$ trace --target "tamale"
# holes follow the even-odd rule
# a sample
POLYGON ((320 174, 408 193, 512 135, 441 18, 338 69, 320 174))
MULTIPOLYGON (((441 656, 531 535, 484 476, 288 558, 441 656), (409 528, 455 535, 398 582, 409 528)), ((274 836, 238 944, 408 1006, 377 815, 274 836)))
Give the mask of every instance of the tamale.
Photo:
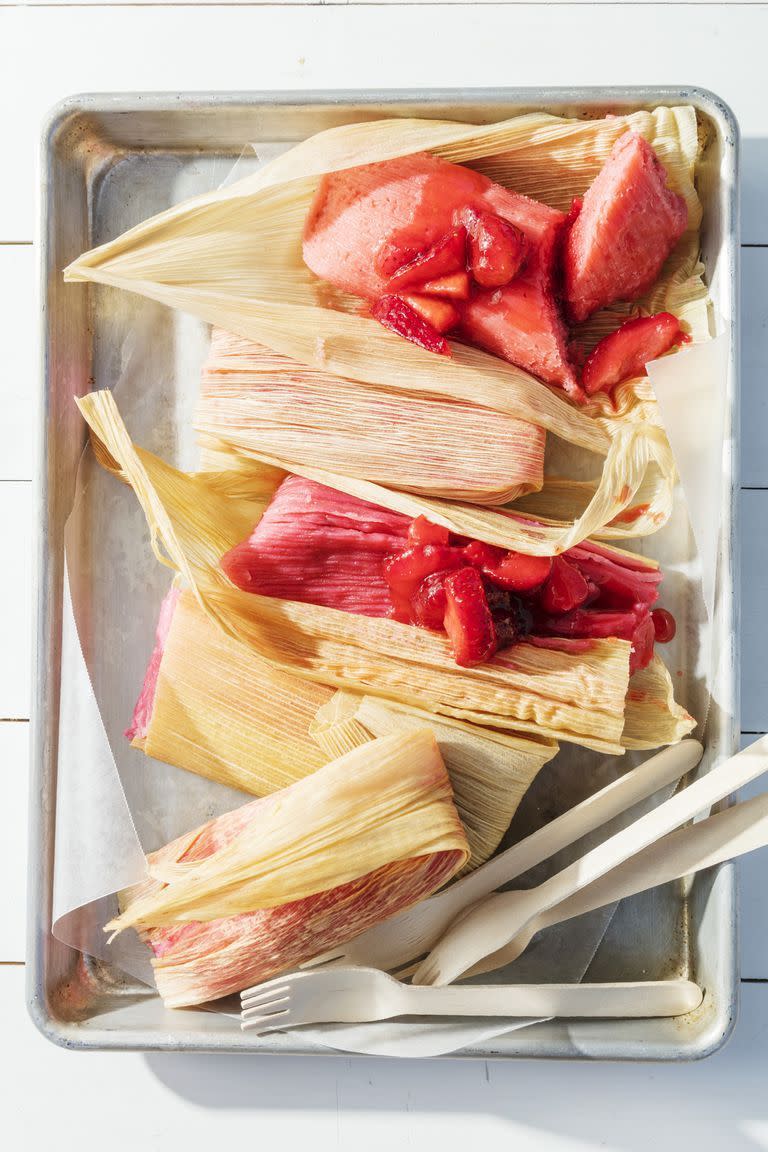
POLYGON ((448 771, 458 812, 468 835, 471 856, 464 870, 480 865, 494 852, 522 795, 539 770, 557 751, 556 743, 485 730, 462 722, 438 721, 427 712, 401 712, 373 700, 352 699, 371 721, 358 739, 340 738, 339 723, 324 725, 318 720, 341 694, 316 682, 285 674, 257 656, 251 648, 227 634, 208 618, 189 590, 180 593, 174 587, 160 610, 159 645, 153 653, 129 734, 133 745, 155 758, 260 797, 287 786, 375 736, 430 726, 435 733, 448 771))
POLYGON ((203 370, 201 396, 194 424, 205 444, 218 441, 246 456, 252 451, 274 455, 288 463, 304 463, 414 492, 483 504, 501 504, 542 487, 545 432, 538 426, 480 406, 434 398, 410 396, 369 388, 308 367, 248 340, 214 328, 209 358, 203 370))
POLYGON ((468 871, 487 860, 497 848, 521 800, 541 767, 554 756, 558 746, 544 741, 539 743, 510 734, 447 718, 431 716, 425 711, 347 692, 338 692, 331 701, 321 707, 310 730, 313 737, 327 755, 338 755, 378 737, 398 732, 410 732, 427 724, 435 734, 453 786, 455 802, 465 828, 470 849, 470 860, 463 871, 468 871))
POLYGON ((466 838, 453 802, 450 783, 433 734, 423 729, 368 742, 272 797, 256 800, 187 834, 148 858, 149 880, 121 894, 121 914, 105 928, 114 932, 133 926, 141 930, 155 952, 154 968, 160 993, 169 1005, 178 1006, 214 999, 268 977, 346 939, 430 894, 462 867, 469 853, 466 838))
MULTIPOLYGON (((65 271, 67 280, 89 280, 134 291, 188 312, 303 363, 364 386, 481 405, 535 425, 606 459, 600 483, 585 512, 552 536, 559 550, 600 532, 617 539, 650 534, 669 518, 675 466, 652 399, 638 380, 621 385, 621 405, 614 409, 609 396, 597 397, 581 412, 522 370, 474 348, 454 344, 452 359, 432 355, 385 331, 376 321, 358 315, 359 302, 313 279, 301 257, 301 236, 318 183, 323 174, 425 151, 477 169, 503 185, 562 211, 593 182, 619 135, 630 127, 651 144, 668 173, 670 186, 686 200, 689 226, 650 297, 638 307, 675 311, 696 341, 710 338, 710 310, 697 259, 701 207, 694 184, 699 138, 695 108, 676 106, 587 121, 534 113, 486 126, 399 118, 339 127, 306 140, 246 179, 168 210, 81 257, 65 271), (654 487, 651 500, 634 498, 647 476, 654 487), (615 518, 627 509, 636 514, 622 521, 615 518)), ((599 312, 578 335, 587 348, 606 326, 606 316, 599 312)))
POLYGON ((147 755, 260 797, 275 791, 318 769, 330 759, 308 736, 317 710, 333 696, 331 688, 284 673, 257 656, 251 648, 226 634, 209 619, 190 591, 173 594, 170 616, 156 662, 153 656, 128 736, 147 755))
MULTIPOLYGON (((359 617, 338 610, 260 596, 234 588, 219 567, 221 557, 248 534, 244 478, 239 479, 238 500, 230 500, 216 472, 187 476, 132 445, 110 392, 100 392, 78 400, 79 407, 114 463, 114 471, 133 487, 149 522, 156 554, 185 578, 207 611, 226 631, 250 644, 258 654, 281 669, 318 682, 381 697, 486 726, 576 742, 601 750, 620 752, 631 645, 622 640, 551 641, 545 646, 523 643, 499 653, 488 664, 460 670, 453 661, 446 638, 390 620, 359 617)), ((668 716, 646 716, 642 733, 649 747, 657 745, 657 730, 669 731, 668 716)), ((694 724, 684 710, 674 705, 676 740, 694 724)), ((262 495, 251 504, 251 527, 263 510, 262 495)), ((514 527, 517 521, 489 512, 514 527)), ((386 490, 367 484, 377 495, 386 490)))

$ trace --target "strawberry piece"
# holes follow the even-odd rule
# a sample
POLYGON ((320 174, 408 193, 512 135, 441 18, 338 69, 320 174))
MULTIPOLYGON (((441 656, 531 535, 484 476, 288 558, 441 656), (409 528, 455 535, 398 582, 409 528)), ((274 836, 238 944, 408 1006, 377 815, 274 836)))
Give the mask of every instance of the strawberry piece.
POLYGON ((630 656, 630 674, 645 667, 652 658, 655 638, 654 623, 646 605, 636 605, 632 610, 624 611, 577 609, 559 617, 551 617, 539 624, 549 634, 567 638, 586 639, 615 638, 629 641, 633 647, 630 656))
POLYGON ((526 259, 528 246, 525 236, 517 227, 493 213, 483 212, 479 214, 467 213, 467 221, 469 237, 469 269, 475 282, 484 288, 500 288, 509 283, 520 271, 526 259))
POLYGON ((494 608, 490 591, 486 587, 486 594, 493 618, 498 647, 502 648, 518 642, 528 636, 533 625, 533 616, 528 606, 520 599, 507 593, 502 593, 507 599, 507 605, 503 608, 498 607, 494 608))
POLYGON ((551 572, 542 590, 540 597, 540 605, 544 612, 556 615, 570 612, 585 602, 589 595, 589 585, 579 568, 558 555, 553 559, 551 572))
POLYGON ((443 336, 430 324, 423 319, 406 301, 395 295, 385 295, 378 300, 371 311, 373 315, 382 325, 398 335, 430 352, 447 356, 451 355, 450 348, 443 336))
POLYGON ((383 575, 389 587, 397 619, 409 620, 411 615, 411 602, 422 581, 429 575, 442 570, 452 570, 463 566, 465 562, 461 549, 438 545, 427 545, 411 547, 383 561, 383 575))
POLYGON ((599 589, 599 602, 601 607, 629 607, 637 603, 654 604, 658 597, 658 587, 663 577, 659 569, 631 567, 634 562, 630 556, 622 556, 609 554, 597 545, 584 543, 570 550, 567 555, 578 567, 587 580, 599 589))
POLYGON ((665 644, 670 642, 676 636, 676 622, 674 616, 668 611, 664 609, 655 609, 651 614, 654 627, 655 639, 657 643, 665 644))
POLYGON ((606 163, 584 196, 581 210, 567 233, 564 251, 565 295, 572 321, 581 322, 597 310, 618 300, 635 301, 654 285, 665 260, 687 227, 688 211, 685 200, 666 186, 667 174, 650 145, 637 132, 626 132, 617 140, 606 163))
POLYGON ((419 286, 419 290, 422 294, 460 300, 467 300, 470 295, 470 281, 469 272, 461 271, 449 275, 430 280, 419 286))
POLYGON ((443 333, 456 326, 460 320, 460 313, 454 305, 446 300, 414 293, 402 293, 399 298, 404 300, 425 322, 429 324, 439 333, 443 333))
POLYGON ((446 610, 443 623, 451 643, 455 660, 461 666, 471 666, 488 660, 497 649, 497 640, 493 619, 490 612, 480 574, 474 568, 466 567, 445 577, 446 610))
POLYGON ((626 322, 618 329, 600 341, 584 365, 581 383, 588 394, 610 389, 625 379, 646 374, 645 365, 668 351, 676 344, 688 341, 676 317, 669 313, 663 312, 652 316, 635 318, 626 322))
POLYGON ((464 546, 464 553, 467 561, 473 566, 485 572, 494 568, 503 560, 506 554, 505 549, 480 541, 473 540, 464 546))
POLYGON ((503 559, 494 569, 487 571, 488 577, 503 588, 521 592, 530 592, 541 586, 548 578, 552 569, 552 557, 533 556, 512 551, 508 551, 503 559))
POLYGON ((450 574, 448 569, 433 573, 422 582, 411 600, 411 613, 413 621, 421 627, 439 631, 443 631, 443 623, 447 605, 447 598, 444 585, 446 577, 450 574))
POLYGON ((409 542, 414 545, 448 545, 450 537, 449 529, 432 523, 425 516, 420 515, 411 522, 408 532, 409 542))
POLYGON ((466 258, 466 229, 459 227, 446 235, 391 274, 388 287, 390 291, 397 291, 464 270, 466 258))
POLYGON ((552 560, 548 557, 537 557, 498 548, 483 542, 473 541, 464 548, 465 556, 473 566, 479 568, 488 580, 504 589, 521 592, 529 592, 541 586, 548 577, 552 567, 552 560))

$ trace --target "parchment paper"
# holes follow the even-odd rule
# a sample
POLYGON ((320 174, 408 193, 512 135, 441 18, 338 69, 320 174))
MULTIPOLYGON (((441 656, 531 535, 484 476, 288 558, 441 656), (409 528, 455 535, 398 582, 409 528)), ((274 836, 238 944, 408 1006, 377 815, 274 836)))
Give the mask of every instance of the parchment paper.
MULTIPOLYGON (((67 571, 65 581, 53 919, 56 938, 149 984, 153 983, 147 950, 130 931, 108 943, 102 927, 116 907, 115 892, 145 875, 144 854, 250 797, 151 759, 128 745, 124 735, 151 650, 157 613, 170 578, 151 553, 144 518, 131 491, 97 466, 88 448, 81 463, 74 506, 66 531, 67 571)), ((98 287, 94 289, 94 387, 112 387, 133 439, 179 467, 194 469, 197 458, 191 423, 209 333, 205 325, 145 300, 98 287)), ((686 351, 689 363, 669 382, 673 359, 651 370, 655 385, 666 393, 662 409, 699 536, 697 553, 682 492, 671 525, 637 548, 659 558, 666 572, 661 601, 678 617, 678 639, 663 651, 680 699, 696 717, 705 717, 710 677, 709 634, 703 589, 713 587, 718 525, 698 483, 699 426, 689 418, 690 383, 695 377, 699 399, 713 410, 722 385, 722 344, 715 343, 686 351)), ((344 1051, 403 1056, 436 1056, 524 1027, 536 1021, 415 1021, 302 1029, 307 1038, 344 1051)), ((505 842, 511 844, 640 761, 643 756, 607 757, 566 745, 543 771, 521 805, 505 842)), ((510 968, 479 978, 482 982, 579 982, 586 971, 613 915, 612 906, 545 931, 510 968)), ((636 809, 515 883, 536 884, 639 813, 636 809)), ((238 162, 238 177, 261 162, 245 155, 238 162)), ((707 435, 717 442, 717 428, 710 422, 707 435)), ((585 458, 584 479, 595 463, 585 458)))

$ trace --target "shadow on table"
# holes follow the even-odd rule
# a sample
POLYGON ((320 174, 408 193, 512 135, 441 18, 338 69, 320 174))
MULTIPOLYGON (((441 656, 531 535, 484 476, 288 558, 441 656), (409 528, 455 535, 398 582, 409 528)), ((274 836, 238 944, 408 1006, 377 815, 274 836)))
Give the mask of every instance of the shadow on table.
POLYGON ((768 223, 765 212, 765 191, 768 180, 768 138, 760 137, 744 137, 741 144, 741 202, 742 242, 750 244, 768 244, 768 223))
POLYGON ((406 1061, 336 1058, 220 1056, 161 1054, 145 1056, 149 1068, 168 1089, 199 1107, 254 1114, 267 1111, 325 1111, 330 1113, 407 1114, 430 1119, 435 1131, 450 1125, 453 1116, 488 1116, 508 1122, 518 1132, 541 1141, 561 1139, 564 1147, 603 1147, 638 1152, 686 1147, 733 1152, 753 1152, 766 1147, 764 1139, 768 1126, 768 1099, 765 1092, 765 1069, 768 1050, 768 985, 744 985, 741 1018, 731 1045, 704 1062, 678 1065, 650 1065, 460 1061, 406 1061))

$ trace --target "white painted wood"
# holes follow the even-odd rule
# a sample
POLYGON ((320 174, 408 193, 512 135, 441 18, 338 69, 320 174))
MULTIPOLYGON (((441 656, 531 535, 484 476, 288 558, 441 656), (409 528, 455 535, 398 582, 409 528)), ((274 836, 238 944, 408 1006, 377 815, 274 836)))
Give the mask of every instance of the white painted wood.
POLYGON ((32 622, 31 589, 31 543, 32 487, 29 482, 1 482, 0 487, 0 521, 3 533, 2 560, 0 564, 0 720, 8 718, 28 718, 30 694, 30 657, 32 622))
POLYGON ((0 295, 3 305, 0 309, 0 346, 3 350, 3 364, 0 374, 0 480, 30 480, 33 473, 33 423, 36 400, 40 386, 39 378, 37 300, 35 285, 35 253, 30 245, 0 245, 0 295))
POLYGON ((741 288, 741 367, 742 371, 741 438, 741 483, 746 486, 768 486, 768 378, 768 248, 743 248, 741 252, 742 267, 741 288))
POLYGON ((438 24, 432 5, 380 6, 338 6, 224 7, 213 5, 50 7, 19 6, 0 9, 0 41, 4 49, 0 81, 0 107, 14 111, 4 117, 4 154, 12 159, 13 177, 0 183, 0 240, 30 239, 35 232, 34 180, 40 125, 49 107, 74 91, 310 89, 520 85, 623 84, 664 84, 693 75, 728 101, 741 121, 747 164, 753 166, 744 239, 768 238, 760 187, 766 169, 764 145, 750 142, 762 136, 765 124, 764 102, 757 91, 768 31, 768 7, 719 4, 665 6, 661 9, 618 4, 599 6, 599 33, 588 28, 585 5, 453 5, 442 8, 438 24), (693 10, 696 32, 690 51, 696 65, 681 63, 681 46, 690 41, 693 10), (425 50, 439 31, 440 51, 425 50), (525 46, 511 57, 510 45, 525 46), (599 41, 599 70, 593 50, 599 41))
POLYGON ((27 812, 29 741, 29 723, 5 723, 0 723, 0 794, 3 810, 6 814, 0 839, 0 876, 4 877, 0 889, 0 962, 21 962, 25 956, 25 924, 27 833, 27 812))
POLYGON ((731 1046, 705 1063, 661 1067, 595 1064, 371 1061, 367 1059, 289 1059, 121 1054, 81 1056, 54 1048, 35 1032, 23 1008, 23 969, 0 967, 0 1001, 5 1035, 0 1057, 7 1103, 3 1115, 4 1147, 33 1151, 50 1146, 60 1152, 80 1152, 92 1140, 106 1139, 117 1151, 183 1149, 188 1152, 240 1146, 245 1138, 260 1148, 364 1149, 373 1152, 423 1148, 462 1152, 468 1148, 513 1148, 518 1152, 641 1152, 689 1147, 704 1152, 757 1152, 768 1145, 768 1098, 765 1092, 765 1035, 768 1030, 768 986, 745 985, 741 1023, 731 1046))
POLYGON ((740 507, 741 560, 741 728, 747 731, 768 731, 768 622, 768 491, 742 491, 740 507))

